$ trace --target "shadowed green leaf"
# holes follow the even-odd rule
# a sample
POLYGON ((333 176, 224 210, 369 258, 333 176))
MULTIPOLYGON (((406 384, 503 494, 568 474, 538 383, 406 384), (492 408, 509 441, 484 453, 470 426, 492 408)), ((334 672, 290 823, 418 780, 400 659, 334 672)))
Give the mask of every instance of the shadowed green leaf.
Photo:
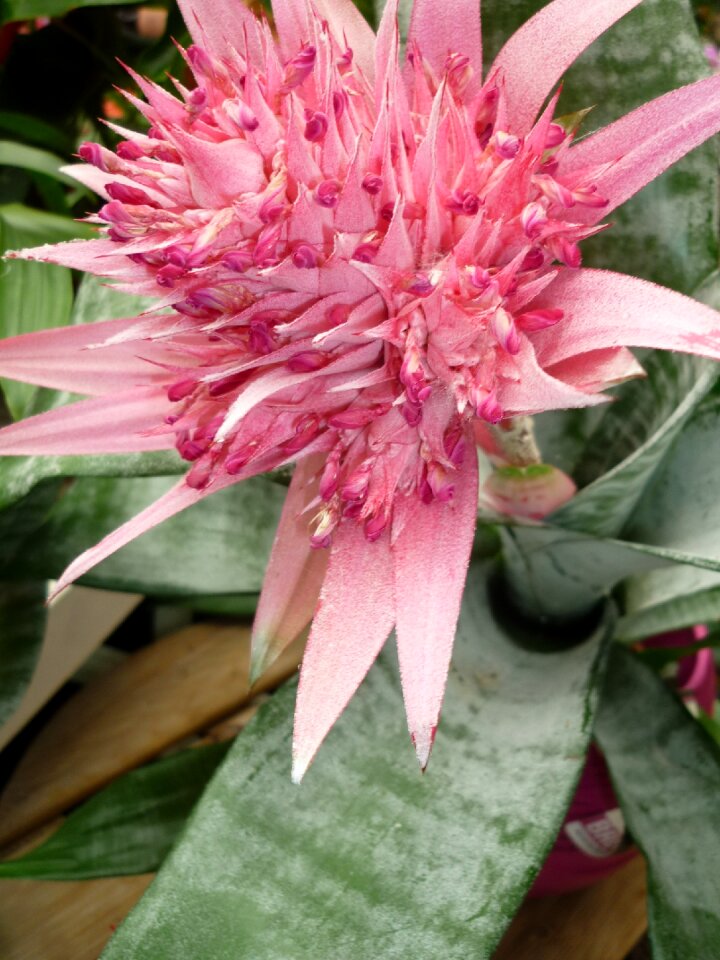
MULTIPOLYGON (((117 552, 87 574, 83 581, 90 586, 168 595, 222 594, 259 591, 286 492, 285 488, 263 478, 251 479, 220 492, 173 517, 117 552)), ((3 568, 9 577, 24 576, 57 577, 72 559, 164 494, 177 480, 164 478, 108 479, 78 478, 47 513, 43 524, 24 543, 14 557, 3 558, 3 568)))
POLYGON ((72 813, 57 831, 46 841, 21 858, 0 863, 0 878, 31 878, 49 880, 73 880, 144 873, 157 870, 217 767, 227 754, 230 743, 220 743, 184 751, 135 770, 118 779, 72 813))
POLYGON ((0 583, 0 727, 16 709, 32 676, 43 639, 46 616, 45 604, 46 590, 44 582, 0 583))
MULTIPOLYGON (((71 10, 82 7, 103 6, 117 5, 117 0, 0 0, 0 23, 5 23, 39 17, 60 17, 71 10)), ((137 3, 141 0, 124 0, 128 3, 137 3)))
POLYGON ((470 573, 441 724, 428 774, 421 776, 408 739, 393 651, 385 651, 331 734, 299 789, 289 783, 294 683, 277 693, 239 738, 193 814, 189 826, 144 899, 113 938, 103 960, 205 960, 300 960, 336 957, 374 957, 422 960, 487 960, 553 842, 578 777, 589 738, 600 659, 600 636, 562 654, 531 653, 516 646, 499 628, 487 605, 487 567, 474 567, 470 573))
POLYGON ((650 935, 654 960, 715 960, 720 940, 720 833, 717 828, 717 801, 720 794, 720 750, 657 676, 628 652, 616 647, 611 657, 596 726, 596 735, 605 754, 629 830, 647 857, 649 869, 648 886, 650 935))

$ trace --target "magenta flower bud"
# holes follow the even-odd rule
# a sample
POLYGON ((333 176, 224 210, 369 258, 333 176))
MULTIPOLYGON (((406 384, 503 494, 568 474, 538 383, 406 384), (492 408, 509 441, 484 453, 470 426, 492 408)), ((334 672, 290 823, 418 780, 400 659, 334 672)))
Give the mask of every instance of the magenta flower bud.
POLYGON ((388 525, 389 519, 389 514, 383 510, 366 521, 364 528, 365 537, 371 543, 376 541, 382 534, 388 525))
POLYGON ((504 412, 498 402, 494 390, 491 390, 476 406, 477 415, 489 423, 499 423, 504 417, 504 412))
POLYGON ((319 493, 322 499, 327 500, 334 496, 338 486, 340 471, 339 467, 340 455, 340 451, 336 450, 329 455, 322 472, 319 484, 319 493))
POLYGON ((294 437, 282 444, 283 450, 288 453, 294 453, 298 452, 308 445, 316 437, 319 432, 319 422, 318 417, 312 414, 308 414, 300 419, 296 425, 296 432, 294 437))
POLYGON ((607 206, 609 201, 597 193, 597 185, 590 185, 592 186, 577 189, 571 192, 573 199, 578 204, 592 208, 602 208, 607 206))
POLYGON ((316 523, 315 529, 310 538, 310 543, 313 548, 316 549, 329 547, 332 541, 332 534, 338 524, 339 518, 338 512, 332 507, 327 507, 318 514, 315 519, 316 523))
POLYGON ((311 142, 317 142, 323 139, 327 133, 328 125, 328 118, 323 112, 306 109, 305 114, 305 118, 306 122, 304 131, 304 135, 307 140, 311 142))
POLYGON ((318 350, 304 350, 294 355, 287 361, 286 366, 293 372, 305 373, 306 372, 312 372, 322 368, 327 362, 327 355, 318 350))
POLYGON ((162 144, 153 148, 153 157, 158 160, 169 163, 178 163, 180 159, 178 153, 171 146, 162 144))
POLYGON ((213 465, 211 458, 207 456, 200 459, 196 460, 189 472, 186 474, 185 481, 187 485, 193 489, 200 490, 205 488, 208 484, 211 477, 213 465))
POLYGON ((575 200, 572 193, 568 188, 561 184, 553 177, 549 175, 539 175, 534 178, 534 181, 544 195, 553 202, 567 209, 575 206, 575 200))
POLYGON ((509 160, 516 157, 520 149, 521 141, 518 137, 503 131, 497 131, 494 135, 495 147, 495 151, 501 158, 509 160))
POLYGON ((105 187, 108 194, 111 198, 125 204, 136 205, 145 205, 157 207, 157 202, 153 200, 142 190, 125 184, 114 182, 108 182, 105 187))
POLYGON ((177 402, 191 395, 195 390, 197 386, 197 381, 192 378, 186 378, 175 383, 170 386, 167 391, 168 400, 171 402, 177 402))
POLYGON ((278 261, 277 254, 277 249, 280 237, 280 227, 277 225, 269 225, 261 231, 258 237, 253 254, 254 263, 259 267, 267 267, 275 265, 278 261))
POLYGON ((156 282, 161 286, 169 288, 173 288, 176 282, 180 277, 184 276, 186 272, 184 268, 170 263, 158 270, 156 277, 156 282))
POLYGON ((339 118, 342 114, 346 106, 348 99, 348 95, 345 90, 333 92, 332 98, 333 110, 335 117, 339 118))
POLYGON ((274 348, 274 341, 268 326, 263 322, 251 321, 248 340, 251 351, 257 354, 265 355, 271 352, 274 348))
POLYGON ((417 273, 403 282, 403 286, 408 292, 423 298, 430 296, 434 292, 436 288, 430 279, 426 274, 417 273))
POLYGON ((361 185, 365 191, 374 196, 380 193, 383 185, 383 181, 381 177, 371 173, 369 173, 364 176, 361 185))
POLYGON ((379 246, 377 244, 369 243, 365 243, 358 246, 353 253, 352 259, 367 263, 372 263, 379 250, 379 246))
POLYGON ((130 161, 137 160, 145 156, 143 149, 136 142, 128 140, 118 142, 116 149, 116 153, 119 158, 130 161))
POLYGON ((363 501, 366 497, 370 479, 371 467, 370 463, 364 462, 357 467, 346 479, 342 485, 340 491, 340 498, 345 501, 356 502, 363 501))
POLYGON ((253 265, 253 257, 248 250, 227 251, 223 256, 221 260, 222 265, 233 272, 243 273, 253 265))
POLYGON ((345 74, 351 69, 353 60, 353 49, 347 48, 344 52, 335 62, 336 67, 341 74, 345 74))
POLYGON ((520 349, 520 341, 516 326, 512 317, 504 308, 500 307, 495 312, 490 322, 491 329, 501 347, 509 354, 516 355, 520 349))
POLYGON ((315 190, 314 195, 316 202, 325 207, 330 208, 334 208, 337 204, 341 189, 341 185, 338 180, 333 179, 329 179, 321 182, 315 190))
POLYGON ((228 474, 233 475, 239 474, 249 462, 252 457, 252 448, 245 446, 233 452, 225 459, 224 464, 225 470, 228 474))
POLYGON ((515 322, 518 328, 526 332, 530 332, 547 328, 554 325, 563 319, 564 315, 564 311, 560 309, 551 309, 541 309, 528 311, 515 317, 515 322))
POLYGON ((225 103, 225 111, 234 123, 241 129, 246 132, 251 132, 257 129, 259 125, 259 121, 253 111, 243 101, 238 101, 237 103, 225 103))
POLYGON ((577 243, 573 242, 562 236, 556 236, 548 239, 547 245, 552 254, 555 259, 569 267, 574 268, 580 267, 582 260, 581 252, 577 243))
POLYGON ((422 419, 422 408, 421 404, 409 401, 407 401, 401 405, 401 412, 406 422, 410 427, 414 427, 418 426, 422 419))
POLYGON ((263 202, 259 209, 258 214, 260 219, 265 225, 273 222, 280 218, 285 210, 287 205, 281 200, 278 192, 275 192, 263 202))
POLYGON ((186 267, 188 260, 188 253, 187 249, 177 244, 165 248, 164 252, 165 258, 167 262, 179 267, 186 267))
POLYGON ((83 142, 78 149, 78 156, 84 161, 106 172, 108 168, 104 159, 102 148, 97 143, 89 142, 83 142))
POLYGON ((547 224, 548 220, 545 208, 539 202, 531 202, 524 207, 521 213, 521 222, 524 232, 529 238, 534 239, 539 235, 547 224))
POLYGON ((304 269, 317 268, 319 260, 318 255, 314 248, 305 243, 300 243, 295 248, 292 255, 292 261, 295 267, 304 269))
POLYGON ((456 53, 451 53, 448 57, 445 63, 445 67, 448 83, 451 89, 459 96, 464 93, 474 74, 474 71, 467 56, 456 53))
POLYGON ((314 46, 310 45, 304 45, 300 52, 288 62, 286 66, 284 80, 281 90, 282 93, 286 93, 303 83, 314 67, 316 59, 316 50, 314 46))
POLYGON ((188 461, 196 461, 207 449, 208 443, 199 442, 196 440, 186 440, 177 447, 178 451, 181 457, 188 461))
POLYGON ((225 395, 244 383, 248 375, 247 371, 243 371, 238 373, 229 375, 219 380, 211 381, 208 386, 208 393, 211 397, 216 398, 225 395))
POLYGON ((549 125, 546 136, 545 145, 545 149, 551 149, 560 145, 566 139, 566 131, 561 124, 553 122, 549 125))
POLYGON ((196 44, 192 44, 187 48, 186 52, 191 68, 195 74, 199 73, 207 77, 212 77, 214 71, 212 61, 207 52, 196 44))
POLYGON ((131 224, 135 222, 121 202, 113 200, 102 206, 98 212, 98 216, 102 219, 110 223, 119 224, 131 224))
POLYGON ((532 271, 541 268, 545 261, 545 256, 540 248, 534 246, 527 254, 522 262, 521 269, 525 271, 532 271))

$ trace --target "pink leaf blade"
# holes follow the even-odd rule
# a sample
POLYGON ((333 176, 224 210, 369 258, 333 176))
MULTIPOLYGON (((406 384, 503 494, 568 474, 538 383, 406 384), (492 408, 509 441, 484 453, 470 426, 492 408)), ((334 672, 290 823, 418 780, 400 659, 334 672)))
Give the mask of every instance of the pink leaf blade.
POLYGON ((397 642, 402 686, 408 725, 420 765, 423 771, 427 765, 439 718, 475 529, 478 499, 478 473, 474 445, 468 442, 463 464, 460 468, 452 501, 426 504, 414 496, 399 500, 396 507, 398 532, 392 547, 397 612, 396 617, 397 642))
POLYGON ((605 0, 601 3, 578 2, 578 0, 553 0, 520 27, 507 42, 496 58, 491 71, 500 70, 504 77, 507 105, 513 133, 522 134, 529 130, 541 106, 568 68, 587 47, 618 20, 642 1, 640 0, 605 0))
POLYGON ((410 51, 415 43, 421 54, 428 62, 439 79, 444 76, 449 54, 458 54, 467 57, 474 74, 466 90, 469 95, 479 88, 482 78, 482 52, 480 4, 479 0, 444 0, 441 15, 436 0, 414 0, 408 35, 408 44, 410 51))
POLYGON ((62 455, 127 453, 171 449, 174 445, 174 434, 156 432, 168 410, 167 392, 156 387, 143 387, 121 394, 115 393, 62 406, 12 424, 0 430, 0 455, 62 455))
POLYGON ((645 104, 613 123, 583 139, 568 151, 560 168, 563 175, 573 175, 585 169, 608 164, 609 168, 593 181, 599 194, 610 202, 603 208, 577 207, 572 219, 589 224, 598 222, 687 154, 720 130, 720 73, 668 93, 645 104))
POLYGON ((97 323, 49 329, 20 335, 0 341, 0 376, 55 389, 97 396, 127 390, 131 387, 167 383, 170 374, 162 364, 177 364, 178 356, 170 351, 167 346, 149 340, 129 341, 103 346, 103 341, 119 335, 138 322, 138 318, 124 318, 97 323))
POLYGON ((373 544, 367 542, 361 525, 351 522, 340 525, 336 533, 321 594, 303 662, 297 696, 293 745, 293 782, 300 782, 325 737, 363 680, 389 635, 395 619, 392 561, 387 533, 373 544))
POLYGON ((626 346, 674 350, 720 360, 720 312, 676 292, 641 279, 608 271, 584 268, 579 270, 562 270, 536 302, 538 307, 545 303, 561 307, 565 314, 564 319, 554 327, 531 334, 539 361, 546 368, 577 355, 604 348, 626 346))
POLYGON ((317 492, 316 476, 324 461, 323 456, 313 456, 300 461, 295 470, 288 491, 271 552, 253 626, 251 646, 250 680, 254 683, 288 645, 294 641, 311 621, 327 568, 328 550, 314 550, 310 544, 309 519, 305 511, 317 492))

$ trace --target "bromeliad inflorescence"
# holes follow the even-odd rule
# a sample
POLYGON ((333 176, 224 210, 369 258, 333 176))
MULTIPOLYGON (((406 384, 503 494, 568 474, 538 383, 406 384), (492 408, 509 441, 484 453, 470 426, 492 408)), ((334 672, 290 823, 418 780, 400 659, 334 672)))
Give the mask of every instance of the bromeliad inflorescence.
POLYGON ((395 625, 410 730, 423 768, 427 762, 439 713, 475 522, 477 499, 476 447, 491 424, 520 415, 602 402, 601 388, 641 372, 628 346, 664 347, 720 358, 720 314, 678 295, 633 278, 581 268, 580 242, 601 229, 602 218, 720 126, 720 77, 672 92, 576 144, 574 124, 556 116, 558 79, 580 51, 640 0, 610 0, 598 6, 554 0, 510 39, 483 79, 478 2, 458 0, 443 6, 416 0, 404 66, 398 62, 397 4, 389 1, 376 38, 349 0, 278 0, 274 10, 278 39, 237 0, 181 2, 195 44, 183 51, 193 85, 176 82, 176 96, 135 75, 145 100, 126 94, 150 123, 144 134, 113 127, 122 138, 115 150, 85 143, 72 173, 106 199, 96 217, 100 238, 25 251, 20 256, 60 263, 108 277, 127 290, 158 297, 156 308, 139 317, 17 337, 0 345, 1 375, 87 393, 94 398, 13 425, 0 433, 0 452, 108 452, 175 448, 189 465, 186 477, 167 496, 75 561, 61 580, 62 587, 134 536, 212 492, 253 475, 297 461, 255 626, 255 668, 259 670, 310 621, 320 594, 299 688, 295 743, 295 776, 299 779, 395 625))

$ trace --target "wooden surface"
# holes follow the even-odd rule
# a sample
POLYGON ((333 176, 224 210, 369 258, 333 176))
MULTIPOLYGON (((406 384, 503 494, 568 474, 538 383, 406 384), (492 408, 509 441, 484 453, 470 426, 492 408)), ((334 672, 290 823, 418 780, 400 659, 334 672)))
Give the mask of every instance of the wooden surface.
POLYGON ((623 960, 645 932, 647 925, 646 902, 646 873, 644 861, 639 856, 618 872, 589 888, 561 896, 527 901, 509 928, 493 960, 623 960))
MULTIPOLYGON (((206 624, 192 626, 161 639, 134 654, 79 692, 58 712, 32 743, 0 798, 0 847, 74 806, 115 777, 155 757, 172 744, 226 716, 248 701, 249 629, 244 627, 206 624)), ((303 645, 296 643, 275 663, 253 689, 255 693, 273 687, 296 669, 303 645)))

